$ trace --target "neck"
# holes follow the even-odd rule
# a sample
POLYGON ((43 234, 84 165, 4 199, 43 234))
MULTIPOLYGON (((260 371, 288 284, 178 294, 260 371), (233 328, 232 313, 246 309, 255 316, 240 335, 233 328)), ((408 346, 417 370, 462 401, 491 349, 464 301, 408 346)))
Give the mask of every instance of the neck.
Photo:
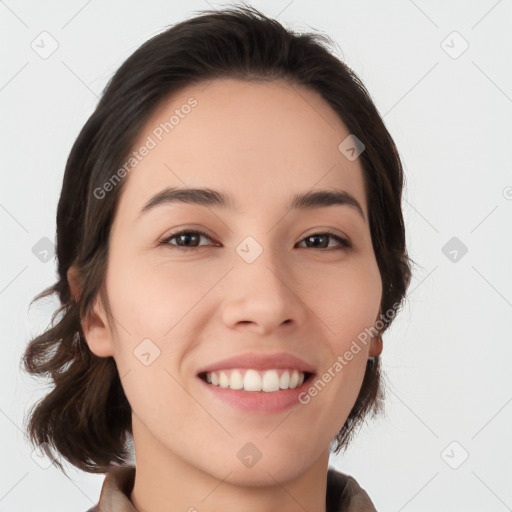
MULTIPOLYGON (((194 465, 175 454, 158 442, 134 417, 132 422, 136 464, 134 485, 129 497, 138 512, 225 512, 243 510, 247 512, 294 512, 298 510, 325 511, 329 449, 325 450, 317 460, 303 471, 298 471, 293 467, 282 465, 274 470, 262 464, 263 458, 251 468, 244 467, 237 458, 232 458, 232 463, 226 464, 226 460, 215 463, 211 459, 201 467, 194 465)), ((205 446, 203 460, 208 460, 208 447, 205 446)))

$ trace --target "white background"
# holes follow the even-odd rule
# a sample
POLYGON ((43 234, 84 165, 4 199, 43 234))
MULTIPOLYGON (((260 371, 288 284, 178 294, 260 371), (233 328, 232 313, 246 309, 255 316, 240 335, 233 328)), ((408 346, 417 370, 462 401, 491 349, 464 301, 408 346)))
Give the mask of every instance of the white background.
MULTIPOLYGON (((398 146, 407 173, 403 204, 410 255, 417 262, 407 304, 384 339, 383 362, 387 387, 387 414, 365 425, 347 453, 330 460, 335 467, 354 476, 371 497, 379 511, 504 511, 512 508, 512 369, 512 233, 512 67, 512 1, 329 1, 253 1, 252 5, 296 30, 317 30, 329 34, 339 46, 338 53, 365 83, 398 146), (441 250, 455 236, 469 249, 454 263, 441 250), (450 467, 460 464, 466 451, 470 455, 458 469, 450 467), (455 59, 465 41, 470 47, 455 59)), ((0 479, 0 511, 84 511, 97 502, 104 477, 70 470, 71 480, 51 465, 46 470, 31 458, 32 449, 24 438, 23 418, 29 406, 49 388, 21 373, 19 362, 28 340, 46 328, 57 302, 41 302, 28 311, 29 300, 56 280, 55 259, 43 263, 31 250, 45 236, 54 242, 56 209, 65 162, 77 134, 93 110, 104 86, 123 61, 146 39, 202 9, 229 5, 201 0, 186 2, 149 0, 142 2, 84 0, 35 2, 8 0, 0 2, 1 66, 0 76, 1 154, 0 224, 2 237, 0 294, 2 336, 0 420, 0 451, 3 460, 0 479), (48 59, 42 59, 30 46, 43 30, 49 32, 60 46, 48 59)))

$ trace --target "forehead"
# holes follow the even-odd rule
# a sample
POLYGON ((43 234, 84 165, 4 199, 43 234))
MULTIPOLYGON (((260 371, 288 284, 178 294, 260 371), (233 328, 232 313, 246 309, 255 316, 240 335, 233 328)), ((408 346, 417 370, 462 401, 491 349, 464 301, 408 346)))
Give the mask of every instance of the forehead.
POLYGON ((118 211, 135 217, 148 198, 166 187, 209 188, 220 190, 236 197, 236 204, 249 208, 273 208, 288 202, 291 195, 318 188, 334 188, 346 190, 357 198, 366 213, 367 209, 361 160, 350 161, 337 147, 351 134, 337 114, 318 93, 306 87, 277 81, 267 82, 252 82, 226 78, 203 82, 183 89, 161 103, 146 122, 132 148, 138 156, 127 176, 118 211))

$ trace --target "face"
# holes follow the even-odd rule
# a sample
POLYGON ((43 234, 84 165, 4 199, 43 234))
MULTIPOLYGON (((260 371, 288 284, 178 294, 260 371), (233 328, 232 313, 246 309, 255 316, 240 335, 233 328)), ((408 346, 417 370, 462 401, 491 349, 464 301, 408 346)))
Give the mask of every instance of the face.
POLYGON ((197 471, 234 482, 262 484, 272 477, 283 481, 306 470, 328 455, 329 443, 346 420, 360 390, 368 357, 378 355, 381 349, 376 340, 361 344, 349 362, 344 356, 361 333, 378 319, 382 288, 370 232, 361 160, 350 160, 337 148, 350 132, 321 96, 307 88, 280 83, 253 83, 229 79, 218 79, 184 89, 153 112, 133 148, 137 161, 126 177, 110 235, 106 288, 116 325, 110 325, 99 303, 85 337, 95 355, 114 357, 132 412, 136 462, 147 460, 161 468, 180 466, 184 471, 197 471), (215 190, 230 199, 223 205, 214 202, 158 201, 140 213, 152 198, 167 188, 215 190), (285 369, 293 379, 293 368, 315 373, 295 389, 248 391, 222 387, 231 375, 230 385, 246 381, 286 387, 285 369), (337 200, 327 205, 313 200, 309 206, 292 207, 293 197, 322 190, 350 194, 353 204, 337 200), (206 382, 202 371, 217 364, 221 386, 206 382), (283 355, 298 357, 302 363, 284 358, 263 361, 257 357, 283 355), (229 364, 222 360, 249 354, 254 357, 229 364))

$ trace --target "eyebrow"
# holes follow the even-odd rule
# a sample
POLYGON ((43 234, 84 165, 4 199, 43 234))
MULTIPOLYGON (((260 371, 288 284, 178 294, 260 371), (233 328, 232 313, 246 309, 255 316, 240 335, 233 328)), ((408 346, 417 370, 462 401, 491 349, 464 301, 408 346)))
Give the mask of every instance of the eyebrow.
MULTIPOLYGON (((232 197, 222 192, 207 188, 183 188, 169 187, 162 190, 152 197, 147 202, 140 211, 138 219, 144 214, 158 206, 176 203, 183 203, 211 207, 238 209, 238 206, 232 197)), ((355 197, 346 191, 337 189, 329 189, 325 190, 310 191, 293 195, 286 209, 296 209, 303 210, 326 207, 334 205, 345 205, 354 208, 365 221, 365 216, 362 207, 355 197)))

